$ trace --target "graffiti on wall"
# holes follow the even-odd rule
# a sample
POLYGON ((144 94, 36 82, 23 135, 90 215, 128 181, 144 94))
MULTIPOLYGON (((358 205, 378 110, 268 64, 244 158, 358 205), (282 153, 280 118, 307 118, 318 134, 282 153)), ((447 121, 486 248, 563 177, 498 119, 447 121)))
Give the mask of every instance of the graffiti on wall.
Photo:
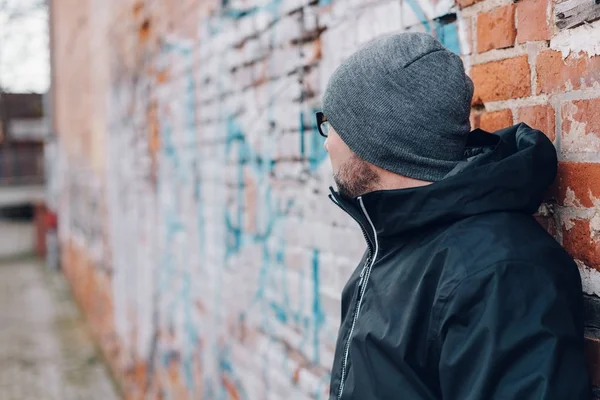
MULTIPOLYGON (((113 55, 108 120, 105 184, 96 196, 106 209, 104 214, 84 205, 85 196, 72 194, 68 211, 74 216, 70 236, 83 235, 82 247, 98 249, 99 233, 85 227, 90 215, 108 220, 93 222, 94 227, 105 227, 106 246, 101 251, 111 264, 115 327, 122 349, 120 360, 125 370, 143 364, 141 378, 131 390, 162 398, 248 399, 289 398, 327 399, 329 376, 339 318, 337 305, 325 297, 338 296, 352 259, 360 254, 360 244, 346 255, 331 245, 332 240, 326 229, 361 240, 360 233, 319 218, 342 219, 343 215, 316 210, 332 206, 324 201, 315 205, 331 176, 326 153, 312 117, 320 108, 320 94, 333 67, 364 41, 388 31, 421 30, 432 33, 453 51, 460 52, 459 25, 453 3, 425 0, 393 1, 358 7, 345 0, 306 2, 279 0, 256 2, 223 0, 198 21, 198 37, 185 36, 168 27, 151 43, 150 21, 144 20, 142 36, 137 25, 117 29, 127 52, 135 51, 135 56, 113 55), (372 21, 385 18, 380 25, 372 21)), ((74 177, 65 176, 74 191, 79 185, 74 177)))

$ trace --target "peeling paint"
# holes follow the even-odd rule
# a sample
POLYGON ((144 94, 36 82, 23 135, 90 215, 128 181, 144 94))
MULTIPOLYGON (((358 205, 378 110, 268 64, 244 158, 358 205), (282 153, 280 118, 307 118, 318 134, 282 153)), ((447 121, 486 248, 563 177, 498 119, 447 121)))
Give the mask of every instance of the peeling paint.
POLYGON ((576 260, 582 280, 583 292, 587 294, 592 295, 600 296, 600 272, 592 268, 590 268, 585 265, 580 261, 576 260))
POLYGON ((567 187, 566 192, 565 199, 565 203, 567 206, 571 206, 575 207, 582 208, 583 206, 580 201, 576 196, 574 191, 569 187, 567 187))
POLYGON ((575 102, 567 102, 562 106, 563 124, 563 135, 561 141, 561 146, 564 151, 575 152, 600 152, 600 136, 589 132, 588 133, 587 122, 577 121, 575 117, 579 109, 575 102))
POLYGON ((576 28, 563 30, 550 40, 550 48, 561 52, 564 60, 571 54, 579 57, 600 55, 600 40, 597 39, 600 37, 600 20, 594 22, 582 25, 576 28))
POLYGON ((575 225, 573 222, 573 219, 575 218, 570 218, 563 213, 561 221, 564 227, 567 231, 571 230, 575 225))
POLYGON ((593 217, 590 220, 590 228, 592 236, 592 239, 596 241, 600 241, 600 213, 595 213, 593 217))
MULTIPOLYGON (((460 53, 463 55, 470 54, 472 50, 472 25, 471 27, 472 22, 471 19, 467 19, 461 18, 460 13, 457 13, 457 33, 460 45, 460 53)), ((470 58, 464 61, 466 71, 469 71, 471 67, 470 62, 470 58)))

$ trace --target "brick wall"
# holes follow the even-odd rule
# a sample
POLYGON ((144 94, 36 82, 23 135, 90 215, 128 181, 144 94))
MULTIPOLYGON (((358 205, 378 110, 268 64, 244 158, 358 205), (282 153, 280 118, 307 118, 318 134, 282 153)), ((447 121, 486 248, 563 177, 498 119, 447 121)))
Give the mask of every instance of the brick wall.
MULTIPOLYGON (((364 248, 362 236, 351 220, 328 201, 325 192, 332 182, 330 168, 313 120, 324 87, 334 68, 362 43, 380 34, 399 30, 432 32, 449 48, 462 55, 476 86, 472 123, 490 131, 521 121, 544 130, 557 146, 561 161, 559 178, 538 218, 577 259, 583 276, 589 314, 594 315, 600 288, 600 73, 599 21, 559 30, 553 2, 545 0, 461 0, 457 3, 427 0, 300 0, 208 1, 54 0, 52 5, 53 105, 59 145, 57 204, 63 268, 128 398, 325 399, 339 318, 340 291, 364 248)), ((600 349, 594 317, 589 319, 588 340, 591 366, 600 362, 600 349)), ((600 384, 600 367, 594 370, 600 384)))

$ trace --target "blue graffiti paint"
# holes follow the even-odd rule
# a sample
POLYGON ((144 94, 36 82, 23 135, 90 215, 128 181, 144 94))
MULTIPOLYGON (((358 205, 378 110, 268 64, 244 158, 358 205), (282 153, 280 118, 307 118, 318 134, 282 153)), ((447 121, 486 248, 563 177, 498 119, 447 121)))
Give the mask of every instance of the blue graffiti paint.
MULTIPOLYGON (((183 95, 179 97, 182 101, 183 142, 176 143, 170 113, 160 118, 161 152, 162 158, 159 164, 158 185, 159 199, 167 193, 171 195, 191 186, 196 204, 197 216, 196 226, 200 240, 201 254, 204 254, 204 216, 201 204, 200 177, 195 159, 198 153, 197 141, 195 136, 196 118, 195 87, 193 69, 193 54, 191 45, 181 42, 167 42, 160 49, 165 56, 180 57, 185 66, 183 95)), ((193 371, 195 350, 200 344, 200 334, 192 316, 194 304, 191 291, 191 277, 188 270, 190 249, 188 240, 175 242, 178 235, 185 234, 184 216, 176 203, 166 203, 160 202, 158 207, 165 225, 164 238, 164 251, 159 268, 159 283, 158 291, 160 298, 168 299, 167 317, 169 327, 173 327, 176 310, 180 309, 183 313, 183 334, 184 346, 177 354, 186 386, 190 392, 194 392, 194 382, 193 371), (173 292, 179 287, 179 292, 173 292)), ((174 357, 168 352, 161 357, 163 365, 165 368, 174 357)), ((165 396, 171 395, 166 391, 165 396)))
POLYGON ((420 3, 419 5, 419 0, 407 0, 407 2, 417 17, 423 25, 428 33, 432 33, 429 20, 421 8, 420 3))
MULTIPOLYGON (((231 360, 231 350, 229 345, 216 346, 217 359, 219 374, 220 378, 227 378, 234 386, 239 398, 244 399, 248 398, 246 393, 235 373, 231 360)), ((219 393, 219 398, 224 400, 228 398, 228 394, 222 384, 219 393)))
POLYGON ((313 361, 317 364, 319 364, 319 351, 320 347, 319 342, 319 331, 324 322, 325 316, 320 300, 320 296, 319 292, 320 288, 319 275, 319 250, 314 248, 312 262, 313 294, 313 346, 313 361))
MULTIPOLYGON (((277 234, 283 218, 294 202, 289 200, 285 207, 275 199, 270 182, 270 175, 275 165, 272 155, 264 150, 259 154, 251 147, 246 139, 244 132, 234 119, 224 112, 223 107, 219 102, 220 117, 226 122, 226 131, 225 156, 230 161, 235 160, 235 176, 238 184, 234 186, 234 207, 224 209, 223 219, 226 230, 225 255, 224 261, 226 265, 233 255, 239 254, 245 246, 251 244, 258 245, 262 252, 261 264, 257 279, 257 289, 247 309, 240 313, 240 318, 251 312, 260 315, 259 329, 267 335, 270 347, 276 324, 294 324, 302 327, 304 347, 311 340, 315 349, 314 358, 318 360, 318 332, 323 322, 324 317, 318 297, 318 276, 314 288, 312 312, 305 311, 304 307, 309 300, 304 292, 305 286, 300 282, 300 304, 296 310, 290 306, 287 278, 287 268, 284 257, 286 245, 282 239, 272 247, 272 236, 277 234), (258 187, 256 203, 256 232, 246 232, 242 223, 248 212, 245 195, 245 180, 249 177, 254 179, 258 187)), ((303 115, 300 115, 301 154, 306 157, 310 169, 314 171, 326 157, 320 138, 312 134, 306 138, 303 125, 303 115)), ((264 10, 276 16, 281 0, 272 0, 263 6, 244 9, 233 9, 230 3, 224 2, 221 18, 237 20, 264 10)), ((263 384, 268 393, 269 387, 269 371, 273 366, 266 363, 261 366, 263 384)), ((220 359, 220 366, 227 374, 234 375, 234 367, 223 355, 220 359)), ((271 107, 267 111, 267 122, 273 119, 273 111, 271 107)), ((273 88, 270 84, 267 89, 270 100, 274 97, 273 88)), ((318 253, 313 261, 313 269, 318 267, 318 253)), ((212 26, 210 31, 216 35, 220 27, 212 26)), ((270 40, 273 45, 275 30, 271 30, 270 40)), ((218 91, 222 92, 221 80, 217 79, 218 91)), ((220 396, 225 398, 222 386, 218 391, 220 396)), ((269 58, 269 65, 273 67, 274 58, 269 58)), ((219 268, 217 275, 221 276, 223 270, 219 268)), ((209 398, 217 398, 214 391, 209 398)), ((283 368, 287 365, 284 357, 283 368)), ((216 284, 221 285, 221 278, 216 284)), ((305 276, 302 270, 302 281, 305 276)), ((225 69, 221 69, 225 75, 225 69)))
MULTIPOLYGON (((259 243, 263 249, 263 258, 255 300, 259 302, 263 318, 262 329, 270 334, 273 322, 286 323, 293 321, 304 328, 304 344, 312 334, 314 358, 318 363, 318 352, 319 346, 318 331, 324 319, 318 295, 318 252, 313 256, 313 316, 304 315, 305 296, 302 285, 300 307, 296 310, 291 309, 289 302, 284 254, 285 244, 282 239, 276 249, 269 249, 267 242, 274 235, 274 230, 285 211, 278 205, 274 207, 272 189, 266 178, 276 162, 268 155, 256 154, 248 144, 242 131, 232 119, 227 119, 226 156, 238 155, 236 196, 237 208, 234 212, 226 211, 224 220, 227 232, 226 257, 239 253, 246 243, 259 243), (244 232, 243 226, 244 198, 244 167, 255 173, 258 185, 264 186, 259 204, 262 217, 256 233, 244 232), (275 289, 281 298, 267 303, 264 293, 267 286, 275 289), (274 273, 277 269, 281 271, 281 281, 273 282, 274 273)), ((161 190, 169 190, 173 185, 187 182, 191 172, 196 167, 190 154, 178 150, 173 141, 172 125, 167 121, 161 131, 164 159, 168 161, 172 170, 176 172, 178 179, 174 182, 166 183, 174 177, 161 176, 161 190)), ((186 333, 186 350, 194 348, 199 342, 199 333, 192 321, 189 276, 186 276, 179 296, 175 296, 169 308, 174 312, 175 307, 184 307, 184 329, 186 333)), ((185 112, 186 141, 190 146, 196 143, 194 136, 195 121, 194 84, 189 71, 190 77, 186 87, 185 112)), ((308 147, 304 141, 304 128, 301 122, 302 153, 308 152, 309 167, 314 170, 326 157, 320 136, 313 134, 309 137, 308 147)), ((186 261, 176 259, 174 254, 167 252, 162 264, 163 293, 172 288, 176 263, 186 261)), ((171 223, 167 224, 165 243, 170 248, 178 231, 182 229, 181 218, 176 209, 171 208, 162 210, 171 223)), ((226 347, 219 357, 219 368, 241 389, 226 347)), ((190 353, 183 355, 182 362, 183 373, 187 386, 193 388, 193 365, 190 353)), ((198 214, 197 228, 203 233, 204 221, 202 211, 200 182, 194 181, 194 193, 198 214)), ((205 385, 207 398, 217 398, 214 382, 209 379, 205 385)), ((179 46, 169 46, 168 51, 176 51, 183 55, 192 54, 179 46)), ((263 379, 268 391, 269 383, 266 363, 263 367, 263 379)), ((217 385, 219 398, 226 398, 226 393, 222 385, 217 385)), ((221 310, 214 310, 218 315, 216 323, 220 324, 221 310)), ((164 362, 169 362, 174 356, 167 353, 164 362)), ((223 285, 220 272, 217 285, 223 285)), ((216 293, 217 304, 221 304, 218 293, 216 293)), ((287 205, 288 209, 294 204, 290 201, 287 205)))
POLYGON ((437 20, 436 25, 436 36, 441 43, 450 50, 455 53, 460 55, 461 50, 460 47, 460 43, 458 35, 458 30, 456 21, 451 23, 443 24, 437 20))
POLYGON ((187 346, 183 351, 185 355, 183 359, 183 365, 185 381, 188 389, 194 390, 193 363, 193 350, 198 343, 198 335, 197 327, 194 325, 191 313, 193 304, 190 287, 191 285, 191 278, 188 272, 183 277, 182 282, 181 299, 184 310, 184 324, 186 344, 187 346))
POLYGON ((238 126, 232 119, 228 119, 227 124, 226 141, 225 152, 229 156, 233 148, 234 144, 237 144, 237 180, 236 195, 237 207, 234 219, 229 211, 225 210, 225 225, 227 230, 226 247, 226 260, 233 255, 238 253, 242 249, 243 238, 242 234, 243 214, 244 188, 244 166, 251 161, 250 151, 244 136, 238 126))
POLYGON ((328 154, 324 147, 323 138, 318 134, 316 130, 311 131, 310 140, 309 166, 311 171, 315 171, 321 165, 323 161, 327 159, 328 154))
POLYGON ((221 15, 222 18, 229 18, 235 20, 239 20, 243 18, 249 17, 263 10, 271 13, 275 15, 277 14, 282 0, 271 0, 271 1, 261 6, 254 6, 246 8, 235 8, 231 7, 229 2, 227 1, 222 4, 221 15))
POLYGON ((407 0, 409 5, 428 33, 432 34, 446 47, 450 50, 460 55, 460 44, 458 36, 458 32, 456 22, 448 23, 444 23, 438 20, 434 21, 430 21, 425 14, 420 5, 418 0, 407 0), (432 24, 433 26, 433 32, 432 29, 432 24))
MULTIPOLYGON (((162 263, 163 268, 161 268, 159 276, 159 286, 160 292, 164 293, 168 292, 171 286, 175 267, 173 263, 174 256, 170 251, 165 251, 162 257, 162 263)), ((164 217, 164 221, 166 228, 166 248, 169 248, 172 243, 175 236, 178 232, 182 230, 182 225, 179 223, 171 210, 165 210, 164 217)))
MULTIPOLYGON (((280 225, 284 212, 278 207, 273 207, 274 197, 267 175, 272 172, 275 161, 268 155, 257 154, 248 143, 242 130, 232 118, 227 118, 225 154, 232 159, 234 155, 238 161, 236 167, 235 210, 225 210, 223 219, 226 229, 225 262, 233 255, 240 253, 246 244, 254 243, 262 247, 262 257, 257 290, 249 308, 240 315, 242 316, 258 303, 263 321, 261 328, 268 334, 272 333, 272 325, 278 323, 293 323, 302 328, 303 336, 301 351, 306 347, 307 342, 312 342, 313 361, 319 364, 319 332, 325 317, 319 295, 319 251, 313 250, 312 269, 307 264, 306 275, 312 276, 312 303, 311 312, 304 311, 305 305, 309 305, 303 282, 306 277, 304 269, 300 271, 299 293, 300 297, 297 309, 293 309, 289 303, 287 283, 287 271, 284 254, 286 244, 282 241, 273 249, 266 244, 280 225), (254 173, 257 183, 261 188, 258 204, 261 220, 257 222, 257 232, 245 232, 243 226, 245 207, 245 171, 254 173), (266 300, 265 288, 276 289, 278 299, 266 300), (280 272, 281 280, 273 281, 276 271, 280 272)), ((307 132, 303 124, 304 116, 302 112, 299 116, 300 122, 300 151, 307 161, 312 172, 328 157, 316 128, 307 132)), ((163 131, 163 146, 164 156, 179 175, 177 179, 183 181, 189 168, 183 153, 178 152, 172 141, 172 127, 167 125, 163 131)), ((189 80, 186 91, 186 106, 185 122, 189 144, 194 143, 195 116, 194 83, 192 72, 188 72, 189 80)), ((275 13, 281 0, 272 0, 263 6, 244 9, 235 9, 225 3, 221 18, 237 20, 254 14, 262 10, 275 13)), ((167 252, 161 264, 163 281, 161 290, 168 291, 172 286, 176 260, 173 255, 167 252)), ((455 27, 450 25, 436 26, 436 32, 444 44, 454 51, 460 51, 455 27)), ((195 181, 194 192, 198 215, 197 223, 201 245, 205 242, 203 209, 200 183, 195 181)), ((229 347, 219 349, 218 365, 221 371, 235 382, 235 371, 229 352, 229 347)), ((190 308, 186 307, 184 312, 188 348, 198 343, 198 332, 192 321, 190 308)), ((167 225, 166 242, 170 247, 181 224, 175 209, 162 210, 174 221, 172 225, 167 225)), ((213 385, 221 386, 207 378, 205 385, 205 398, 217 398, 216 392, 225 400, 226 394, 222 386, 217 391, 213 385)), ((408 1, 429 33, 432 29, 416 0, 408 1)), ((189 281, 181 290, 179 301, 191 305, 189 281)), ((216 290, 216 323, 221 324, 220 290, 216 290)), ((186 47, 171 44, 168 51, 176 51, 183 55, 192 54, 186 47)), ((222 29, 212 18, 209 29, 210 35, 217 35, 222 29)), ((191 379, 191 364, 184 356, 184 363, 186 382, 191 379)), ((165 185, 165 180, 174 178, 163 176, 162 190, 168 190, 173 184, 165 185)), ((219 267, 217 287, 223 285, 221 268, 219 267)), ((263 379, 268 388, 266 363, 263 367, 263 379)), ((319 6, 331 4, 331 0, 319 0, 319 6)), ((316 389, 315 397, 320 398, 322 390, 316 389)), ((269 61, 272 65, 273 57, 269 61)))
MULTIPOLYGON (((205 228, 206 224, 204 214, 204 208, 202 202, 201 182, 197 179, 194 189, 194 202, 196 206, 196 218, 197 216, 196 224, 199 236, 199 248, 201 257, 206 255, 206 233, 205 228)), ((203 268, 202 264, 200 267, 203 268)))
POLYGON ((288 318, 286 310, 278 304, 276 302, 272 301, 270 304, 270 306, 276 318, 279 322, 284 323, 284 324, 288 322, 288 318))
POLYGON ((187 56, 191 55, 192 50, 191 46, 185 43, 181 42, 171 41, 169 41, 164 43, 161 50, 164 52, 178 52, 182 54, 180 55, 187 56))
MULTIPOLYGON (((313 271, 311 277, 313 282, 312 309, 311 315, 307 315, 304 306, 306 296, 302 282, 304 278, 303 270, 300 284, 300 306, 294 310, 290 304, 287 277, 287 268, 284 257, 286 244, 283 239, 279 239, 275 248, 270 248, 268 244, 273 235, 278 233, 279 221, 288 212, 294 201, 288 201, 284 208, 280 201, 275 201, 270 184, 266 180, 262 183, 266 186, 260 201, 262 219, 257 225, 257 232, 244 232, 241 226, 242 217, 234 218, 231 210, 225 210, 225 219, 229 238, 241 237, 238 241, 227 244, 228 256, 239 253, 245 244, 250 243, 259 244, 262 248, 262 260, 259 272, 257 289, 249 307, 244 313, 259 312, 261 316, 260 330, 266 334, 269 340, 269 347, 276 338, 273 333, 274 324, 285 324, 294 323, 303 332, 299 351, 306 351, 307 343, 312 342, 313 354, 307 357, 318 363, 320 346, 319 333, 324 321, 324 315, 319 298, 318 251, 313 254, 313 271), (269 296, 265 296, 268 290, 269 296)), ((261 159, 250 148, 241 130, 231 118, 227 124, 228 128, 227 139, 228 155, 238 154, 238 168, 249 168, 257 177, 258 181, 269 172, 270 158, 266 153, 261 159), (234 149, 234 143, 237 148, 237 153, 234 149)), ((317 152, 313 140, 310 146, 309 159, 316 166, 324 158, 322 153, 317 152)), ((268 370, 274 366, 264 364, 263 369, 263 385, 269 386, 268 370)), ((238 209, 245 209, 244 196, 236 196, 238 209)), ((284 357, 280 369, 289 365, 284 357)), ((243 185, 236 185, 238 191, 244 191, 243 185)), ((322 150, 322 141, 319 140, 318 148, 322 150)), ((238 174, 239 181, 244 178, 238 174)))
POLYGON ((305 277, 305 270, 301 269, 299 272, 298 290, 299 294, 299 303, 297 308, 294 312, 294 318, 296 326, 300 327, 302 332, 304 332, 302 339, 299 344, 299 350, 302 352, 306 352, 306 348, 309 342, 310 338, 309 328, 310 326, 309 316, 305 315, 304 311, 306 302, 305 277))

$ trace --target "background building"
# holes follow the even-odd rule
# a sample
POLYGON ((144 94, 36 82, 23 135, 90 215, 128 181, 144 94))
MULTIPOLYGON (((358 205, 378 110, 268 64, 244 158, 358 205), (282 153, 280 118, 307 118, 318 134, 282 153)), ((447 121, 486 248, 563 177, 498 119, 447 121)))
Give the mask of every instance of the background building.
POLYGON ((1 93, 0 98, 0 184, 29 184, 42 183, 44 176, 44 165, 43 150, 44 142, 49 133, 49 125, 44 117, 43 95, 33 93, 1 93))

